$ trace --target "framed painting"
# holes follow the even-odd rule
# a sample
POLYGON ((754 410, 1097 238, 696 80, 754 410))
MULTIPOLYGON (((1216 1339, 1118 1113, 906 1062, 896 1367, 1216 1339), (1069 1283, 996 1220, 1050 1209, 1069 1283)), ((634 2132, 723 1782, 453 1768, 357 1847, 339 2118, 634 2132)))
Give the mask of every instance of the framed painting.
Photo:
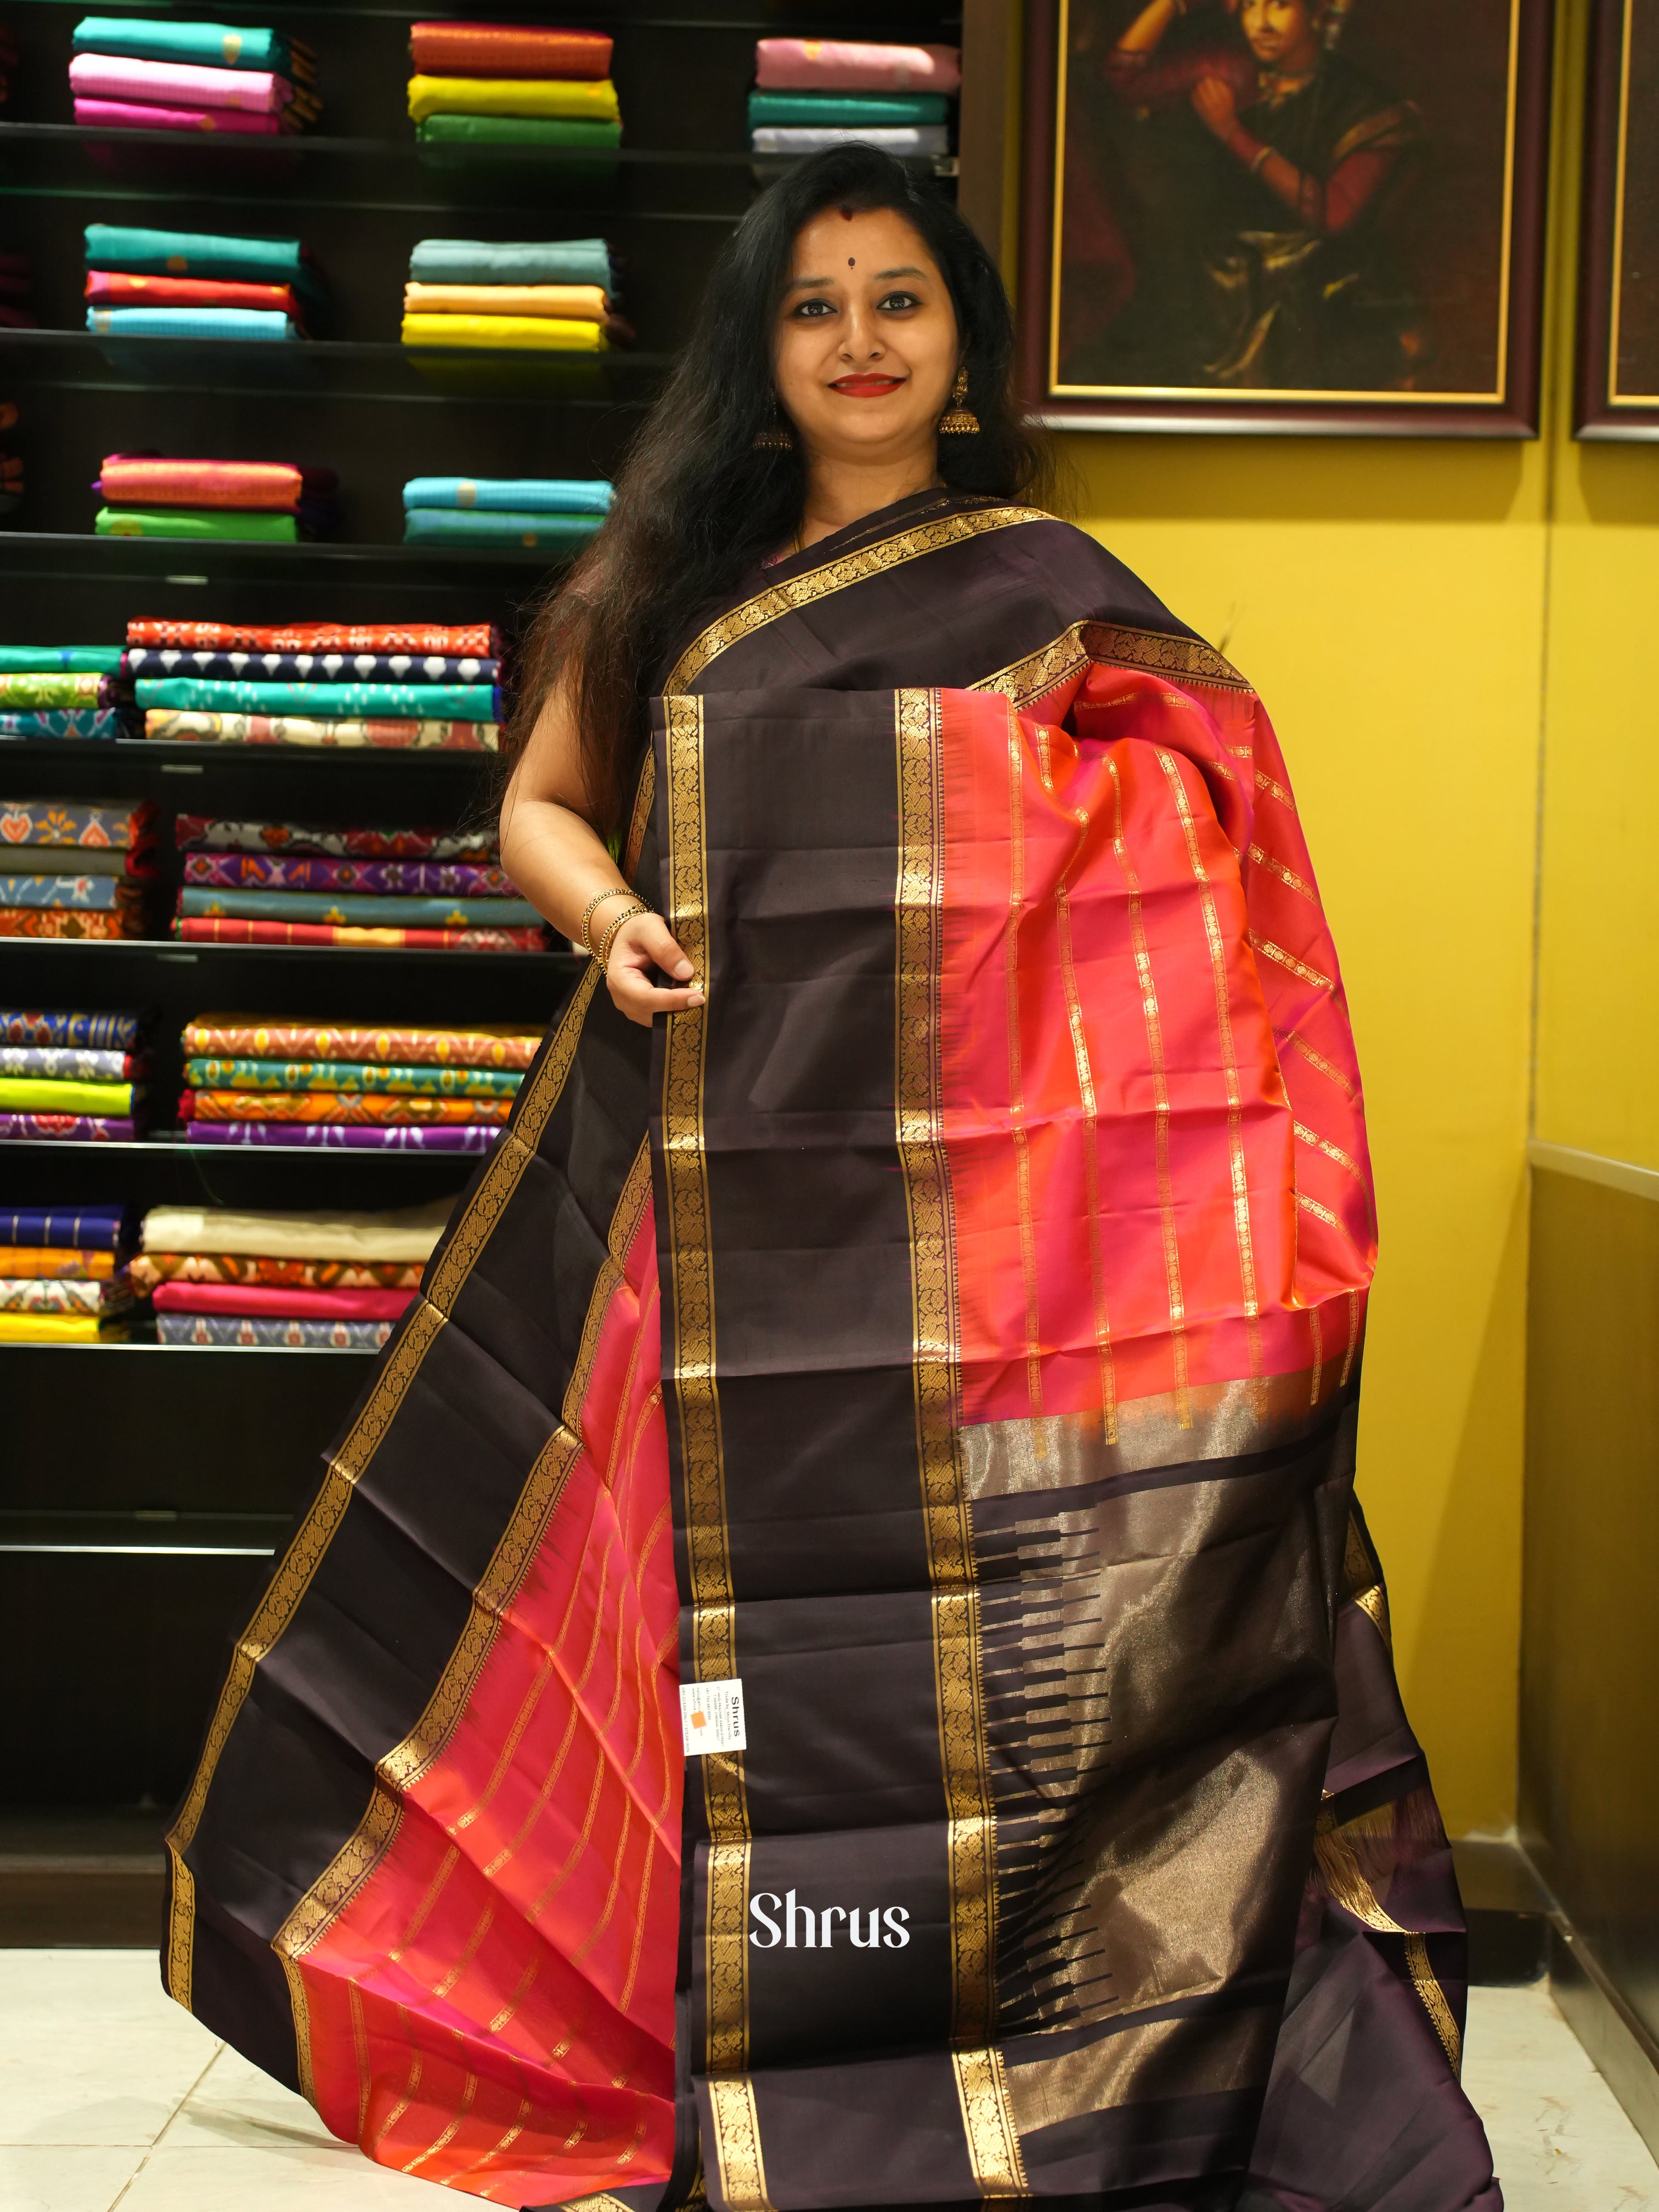
POLYGON ((1659 439, 1659 0, 1596 0, 1593 21, 1586 139, 1577 373, 1576 432, 1588 439, 1659 439))
POLYGON ((1029 404, 1054 427, 1518 437, 1537 434, 1552 23, 1548 0, 1029 0, 1019 292, 1022 377, 1029 404))

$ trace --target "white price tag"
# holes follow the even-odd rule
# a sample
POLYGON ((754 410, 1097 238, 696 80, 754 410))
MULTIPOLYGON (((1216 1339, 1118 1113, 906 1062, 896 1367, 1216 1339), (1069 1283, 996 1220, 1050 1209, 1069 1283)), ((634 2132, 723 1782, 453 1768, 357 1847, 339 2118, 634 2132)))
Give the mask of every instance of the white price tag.
POLYGON ((679 1689, 684 1749, 688 1758, 746 1749, 742 1683, 735 1679, 682 1684, 679 1689))

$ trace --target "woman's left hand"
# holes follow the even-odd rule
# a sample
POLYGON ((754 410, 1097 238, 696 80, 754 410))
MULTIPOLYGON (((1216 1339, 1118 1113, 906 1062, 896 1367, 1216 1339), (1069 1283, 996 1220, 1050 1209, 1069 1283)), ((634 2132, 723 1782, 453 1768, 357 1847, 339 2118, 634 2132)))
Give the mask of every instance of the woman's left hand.
POLYGON ((1224 140, 1236 125, 1237 113, 1236 99, 1232 88, 1224 78, 1206 76, 1195 84, 1190 96, 1192 107, 1200 119, 1217 137, 1224 140))

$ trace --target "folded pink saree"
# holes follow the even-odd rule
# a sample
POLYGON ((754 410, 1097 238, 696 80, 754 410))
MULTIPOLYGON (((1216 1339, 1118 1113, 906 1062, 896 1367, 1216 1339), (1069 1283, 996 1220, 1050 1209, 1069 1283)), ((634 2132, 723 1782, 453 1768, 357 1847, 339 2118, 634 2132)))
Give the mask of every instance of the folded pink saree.
POLYGON ((77 98, 74 103, 74 120, 82 126, 216 133, 222 135, 282 135, 293 127, 280 112, 259 113, 232 109, 185 108, 94 98, 77 98))
POLYGON ((360 1289, 313 1290, 240 1284, 171 1281, 161 1283, 153 1294, 157 1311, 279 1316, 283 1318, 398 1320, 417 1295, 413 1290, 360 1289))
POLYGON ((757 82, 763 89, 957 91, 961 82, 960 50, 955 46, 905 45, 791 38, 761 39, 757 45, 757 82))
POLYGON ((270 71, 229 70, 90 53, 74 56, 68 69, 71 90, 77 99, 85 97, 185 108, 276 112, 292 103, 295 91, 289 80, 270 71))

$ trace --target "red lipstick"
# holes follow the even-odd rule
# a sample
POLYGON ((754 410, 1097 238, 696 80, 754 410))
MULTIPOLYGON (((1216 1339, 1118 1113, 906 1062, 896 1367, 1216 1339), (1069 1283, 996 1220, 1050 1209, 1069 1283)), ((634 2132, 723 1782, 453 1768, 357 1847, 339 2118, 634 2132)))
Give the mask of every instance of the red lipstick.
POLYGON ((899 388, 907 379, 872 373, 859 373, 847 375, 833 382, 830 388, 845 396, 859 398, 872 398, 884 396, 899 388))

